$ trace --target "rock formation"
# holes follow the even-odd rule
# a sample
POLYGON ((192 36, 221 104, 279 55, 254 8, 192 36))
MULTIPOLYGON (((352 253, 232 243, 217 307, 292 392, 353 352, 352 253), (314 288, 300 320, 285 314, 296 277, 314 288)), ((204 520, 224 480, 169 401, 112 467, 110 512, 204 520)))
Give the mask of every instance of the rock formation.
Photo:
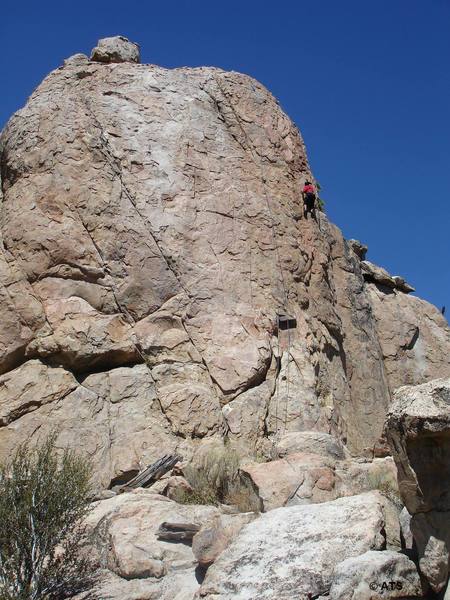
POLYGON ((62 443, 90 449, 104 484, 136 472, 140 463, 156 459, 160 449, 190 451, 201 438, 229 430, 230 436, 251 450, 267 451, 267 440, 287 431, 319 431, 336 435, 354 453, 384 452, 379 440, 393 387, 448 374, 450 339, 446 321, 434 307, 402 292, 403 286, 368 277, 360 252, 321 213, 318 221, 295 220, 302 181, 312 177, 300 133, 267 90, 250 77, 211 68, 169 70, 139 63, 139 48, 124 38, 101 40, 90 59, 77 54, 48 76, 18 113, 12 117, 1 136, 0 366, 3 419, 0 435, 0 451, 3 456, 22 440, 58 427, 62 443), (296 317, 297 329, 276 331, 279 312, 296 317))
POLYGON ((236 539, 219 557, 209 569, 198 595, 206 599, 250 598, 291 600, 296 597, 306 597, 309 592, 313 598, 330 589, 333 569, 344 560, 371 550, 381 550, 384 543, 382 532, 385 523, 381 504, 376 494, 372 493, 315 505, 274 509, 245 527, 236 539))
POLYGON ((415 398, 390 410, 394 388, 450 376, 450 330, 437 308, 409 294, 414 290, 406 281, 365 260, 367 247, 354 239, 347 241, 321 211, 316 220, 300 218, 302 183, 313 178, 299 131, 262 84, 245 75, 213 68, 172 69, 140 64, 139 46, 122 37, 102 39, 89 57, 77 53, 47 77, 20 111, 11 118, 0 137, 0 460, 26 439, 35 441, 56 430, 58 446, 74 448, 92 458, 99 490, 126 483, 144 466, 171 452, 195 462, 207 449, 226 440, 242 454, 241 475, 256 507, 268 514, 225 515, 220 507, 184 506, 166 497, 191 488, 185 478, 170 475, 150 491, 140 490, 99 501, 87 521, 94 534, 93 550, 105 573, 102 598, 230 598, 239 589, 241 598, 292 598, 296 593, 348 598, 358 572, 365 573, 358 585, 366 595, 368 583, 402 576, 408 597, 420 597, 422 592, 415 566, 400 551, 399 505, 371 489, 396 478, 382 426, 390 409, 386 432, 399 468, 400 486, 420 551, 420 567, 435 590, 442 590, 447 574, 448 542, 433 514, 448 495, 438 499, 414 450, 418 439, 434 461, 447 441, 444 393, 440 415, 428 406, 416 412, 415 398), (163 521, 194 522, 200 527, 191 547, 159 540, 156 532, 163 521), (440 531, 419 542, 424 520, 440 531), (286 316, 292 326, 286 329, 279 318, 286 316))
POLYGON ((413 387, 402 387, 395 392, 395 401, 389 412, 386 423, 387 435, 397 467, 400 493, 407 509, 412 516, 410 527, 417 546, 420 559, 420 568, 435 592, 440 592, 447 582, 450 569, 450 379, 441 379, 413 387))

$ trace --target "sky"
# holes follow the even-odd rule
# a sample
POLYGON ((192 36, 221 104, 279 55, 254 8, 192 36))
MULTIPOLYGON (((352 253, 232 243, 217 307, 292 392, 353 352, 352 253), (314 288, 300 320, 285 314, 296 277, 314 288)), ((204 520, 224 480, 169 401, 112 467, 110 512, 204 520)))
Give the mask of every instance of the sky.
POLYGON ((450 311, 450 283, 449 268, 450 246, 450 0, 228 0, 219 3, 212 0, 136 0, 18 1, 3 0, 0 24, 0 77, 1 85, 0 128, 20 108, 41 80, 67 57, 78 52, 89 54, 99 38, 121 34, 141 45, 142 62, 169 67, 210 65, 251 75, 267 86, 301 130, 315 177, 320 182, 329 218, 341 228, 347 238, 358 238, 369 246, 368 259, 407 279, 417 290, 417 295, 450 311))

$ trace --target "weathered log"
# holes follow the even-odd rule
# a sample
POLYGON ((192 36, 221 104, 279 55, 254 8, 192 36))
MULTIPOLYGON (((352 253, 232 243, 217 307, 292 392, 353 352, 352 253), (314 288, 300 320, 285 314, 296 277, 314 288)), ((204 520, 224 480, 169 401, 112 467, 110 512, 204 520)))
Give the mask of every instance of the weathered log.
POLYGON ((164 456, 148 467, 127 483, 120 487, 119 492, 122 493, 129 490, 141 487, 145 488, 149 487, 158 480, 166 473, 174 467, 176 463, 183 459, 180 455, 164 455, 164 456))
POLYGON ((188 542, 192 541, 193 536, 200 530, 200 525, 193 523, 179 523, 163 522, 160 526, 157 533, 158 538, 167 541, 188 542))

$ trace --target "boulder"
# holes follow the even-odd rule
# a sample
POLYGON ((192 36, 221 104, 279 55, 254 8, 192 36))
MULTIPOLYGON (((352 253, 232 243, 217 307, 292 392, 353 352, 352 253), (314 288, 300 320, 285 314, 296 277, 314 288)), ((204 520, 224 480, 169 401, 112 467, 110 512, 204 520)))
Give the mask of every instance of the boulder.
POLYGON ((388 414, 385 429, 397 467, 400 493, 407 509, 412 516, 411 529, 418 550, 420 568, 435 592, 441 591, 446 583, 449 570, 450 550, 450 379, 439 379, 417 386, 406 386, 397 390, 394 395, 394 402, 388 414))
POLYGON ((181 496, 187 493, 192 492, 192 487, 189 483, 184 477, 180 476, 176 476, 172 475, 172 476, 164 480, 165 485, 162 493, 169 498, 175 501, 180 501, 181 496))
POLYGON ((401 534, 402 549, 409 551, 412 551, 414 547, 414 540, 411 529, 411 516, 408 511, 404 506, 399 515, 399 519, 401 534))
POLYGON ((403 277, 399 276, 393 276, 393 279, 396 285, 396 289, 397 289, 405 293, 410 293, 415 291, 415 288, 414 288, 408 283, 406 281, 403 277))
POLYGON ((383 458, 376 458, 372 460, 361 458, 355 458, 337 462, 335 469, 337 482, 336 483, 339 496, 358 494, 370 490, 379 490, 389 496, 394 500, 400 501, 397 480, 397 472, 395 464, 391 456, 383 458))
POLYGON ((81 66, 86 65, 89 61, 89 59, 85 54, 81 53, 77 53, 73 55, 64 60, 64 66, 70 66, 77 65, 81 66))
POLYGON ((237 535, 244 526, 252 521, 257 517, 257 513, 245 513, 241 514, 230 515, 224 514, 215 516, 203 524, 199 532, 195 534, 192 543, 192 550, 198 562, 201 567, 207 567, 212 564, 237 535))
MULTIPOLYGON (((190 570, 183 569, 179 572, 175 571, 171 572, 169 576, 161 578, 125 579, 108 570, 104 570, 100 572, 100 580, 97 588, 101 595, 101 600, 191 600, 199 586, 197 577, 194 569, 190 570)), ((73 599, 76 600, 87 600, 85 593, 73 599)))
POLYGON ((335 486, 334 461, 319 455, 304 453, 296 453, 286 456, 285 458, 264 463, 249 463, 240 467, 241 476, 260 501, 260 510, 267 511, 283 506, 295 504, 303 504, 336 499, 335 486))
MULTIPOLYGON (((419 561, 419 567, 421 572, 427 579, 431 587, 435 592, 439 592, 444 588, 448 581, 449 569, 449 550, 446 541, 442 540, 430 535, 425 546, 421 557, 419 561)), ((423 525, 420 529, 421 537, 425 531, 423 525)))
POLYGON ((373 490, 380 491, 386 524, 387 548, 397 550, 401 549, 399 514, 402 507, 399 497, 395 465, 391 457, 371 461, 360 459, 336 459, 336 454, 342 457, 344 450, 335 440, 326 434, 304 435, 299 432, 292 432, 283 437, 276 448, 288 452, 284 457, 268 462, 243 462, 240 468, 241 480, 246 491, 251 507, 265 512, 284 506, 326 502, 340 497, 351 496, 373 490), (289 453, 290 448, 295 449, 302 445, 311 452, 299 452, 289 453), (314 452, 314 438, 318 441, 316 454, 314 452))
POLYGON ((348 558, 337 565, 333 572, 332 583, 329 593, 329 600, 384 600, 388 598, 422 598, 423 596, 420 578, 414 563, 404 555, 390 551, 376 551, 372 550, 358 556, 348 558))
POLYGON ((101 598, 148 598, 133 594, 153 592, 149 598, 157 597, 169 600, 176 596, 173 591, 179 586, 178 592, 181 598, 191 597, 198 586, 195 576, 197 562, 189 544, 168 542, 158 539, 157 532, 162 522, 181 523, 191 522, 201 524, 219 513, 215 507, 188 505, 180 505, 149 490, 138 489, 130 493, 125 493, 110 499, 95 503, 86 520, 86 525, 92 541, 92 556, 96 558, 105 572, 100 586, 101 598))
POLYGON ((92 50, 90 58, 93 61, 104 63, 121 63, 125 62, 140 63, 140 50, 137 44, 129 41, 126 37, 122 36, 106 37, 99 40, 97 46, 92 50))
POLYGON ((239 598, 243 600, 266 599, 289 600, 309 594, 314 597, 327 592, 331 586, 333 570, 344 559, 362 554, 369 550, 381 550, 385 542, 383 534, 384 520, 378 493, 373 492, 321 504, 280 508, 271 511, 245 526, 234 540, 220 555, 209 569, 198 593, 200 597, 212 600, 239 598))

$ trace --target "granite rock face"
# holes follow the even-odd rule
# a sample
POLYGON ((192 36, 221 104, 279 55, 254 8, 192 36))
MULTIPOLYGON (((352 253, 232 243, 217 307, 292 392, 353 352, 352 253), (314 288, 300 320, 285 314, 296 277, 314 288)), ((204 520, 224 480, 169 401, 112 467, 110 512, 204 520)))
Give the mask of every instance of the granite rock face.
MULTIPOLYGON (((0 414, 1 432, 0 458, 5 459, 23 440, 34 440, 38 432, 42 438, 55 431, 59 432, 57 443, 60 448, 71 447, 78 452, 86 453, 92 458, 96 486, 101 488, 130 479, 142 468, 158 459, 165 452, 188 454, 188 441, 178 433, 180 424, 169 420, 162 410, 157 395, 157 387, 146 365, 136 365, 132 367, 121 367, 104 372, 90 374, 83 378, 81 384, 72 373, 61 367, 50 367, 37 360, 31 360, 14 370, 0 376, 0 414)), ((212 428, 220 423, 220 406, 204 408, 211 419, 215 413, 219 420, 212 428)), ((212 421, 204 418, 201 425, 205 432, 212 421)))
POLYGON ((101 40, 91 58, 75 54, 43 81, 23 109, 11 118, 0 138, 1 184, 0 213, 0 374, 8 392, 1 404, 6 415, 0 426, 0 454, 6 455, 20 440, 42 436, 50 424, 59 428, 61 444, 87 448, 96 456, 103 482, 122 478, 159 454, 176 449, 188 457, 203 439, 229 432, 229 438, 249 453, 268 453, 286 432, 312 431, 331 434, 356 454, 386 453, 382 429, 392 389, 400 383, 449 374, 450 343, 447 322, 432 307, 395 289, 365 281, 359 256, 321 212, 319 222, 294 218, 301 202, 299 191, 305 179, 312 179, 301 135, 270 93, 251 77, 211 68, 169 70, 140 63, 137 46, 121 37, 101 40), (296 329, 276 331, 279 312, 296 318, 296 329), (29 379, 37 396, 30 402, 25 380, 29 379), (57 378, 55 394, 46 388, 57 378))
POLYGON ((420 560, 418 565, 435 592, 441 591, 447 582, 450 564, 450 379, 439 379, 417 386, 400 387, 395 394, 395 401, 388 414, 386 424, 386 432, 397 467, 400 493, 411 518, 410 528, 416 544, 420 560))
POLYGON ((450 334, 446 319, 436 307, 417 297, 404 294, 397 290, 389 290, 373 283, 366 286, 374 315, 378 337, 382 352, 385 369, 391 390, 404 385, 415 385, 441 377, 448 377, 450 373, 450 357, 449 346, 450 334))

